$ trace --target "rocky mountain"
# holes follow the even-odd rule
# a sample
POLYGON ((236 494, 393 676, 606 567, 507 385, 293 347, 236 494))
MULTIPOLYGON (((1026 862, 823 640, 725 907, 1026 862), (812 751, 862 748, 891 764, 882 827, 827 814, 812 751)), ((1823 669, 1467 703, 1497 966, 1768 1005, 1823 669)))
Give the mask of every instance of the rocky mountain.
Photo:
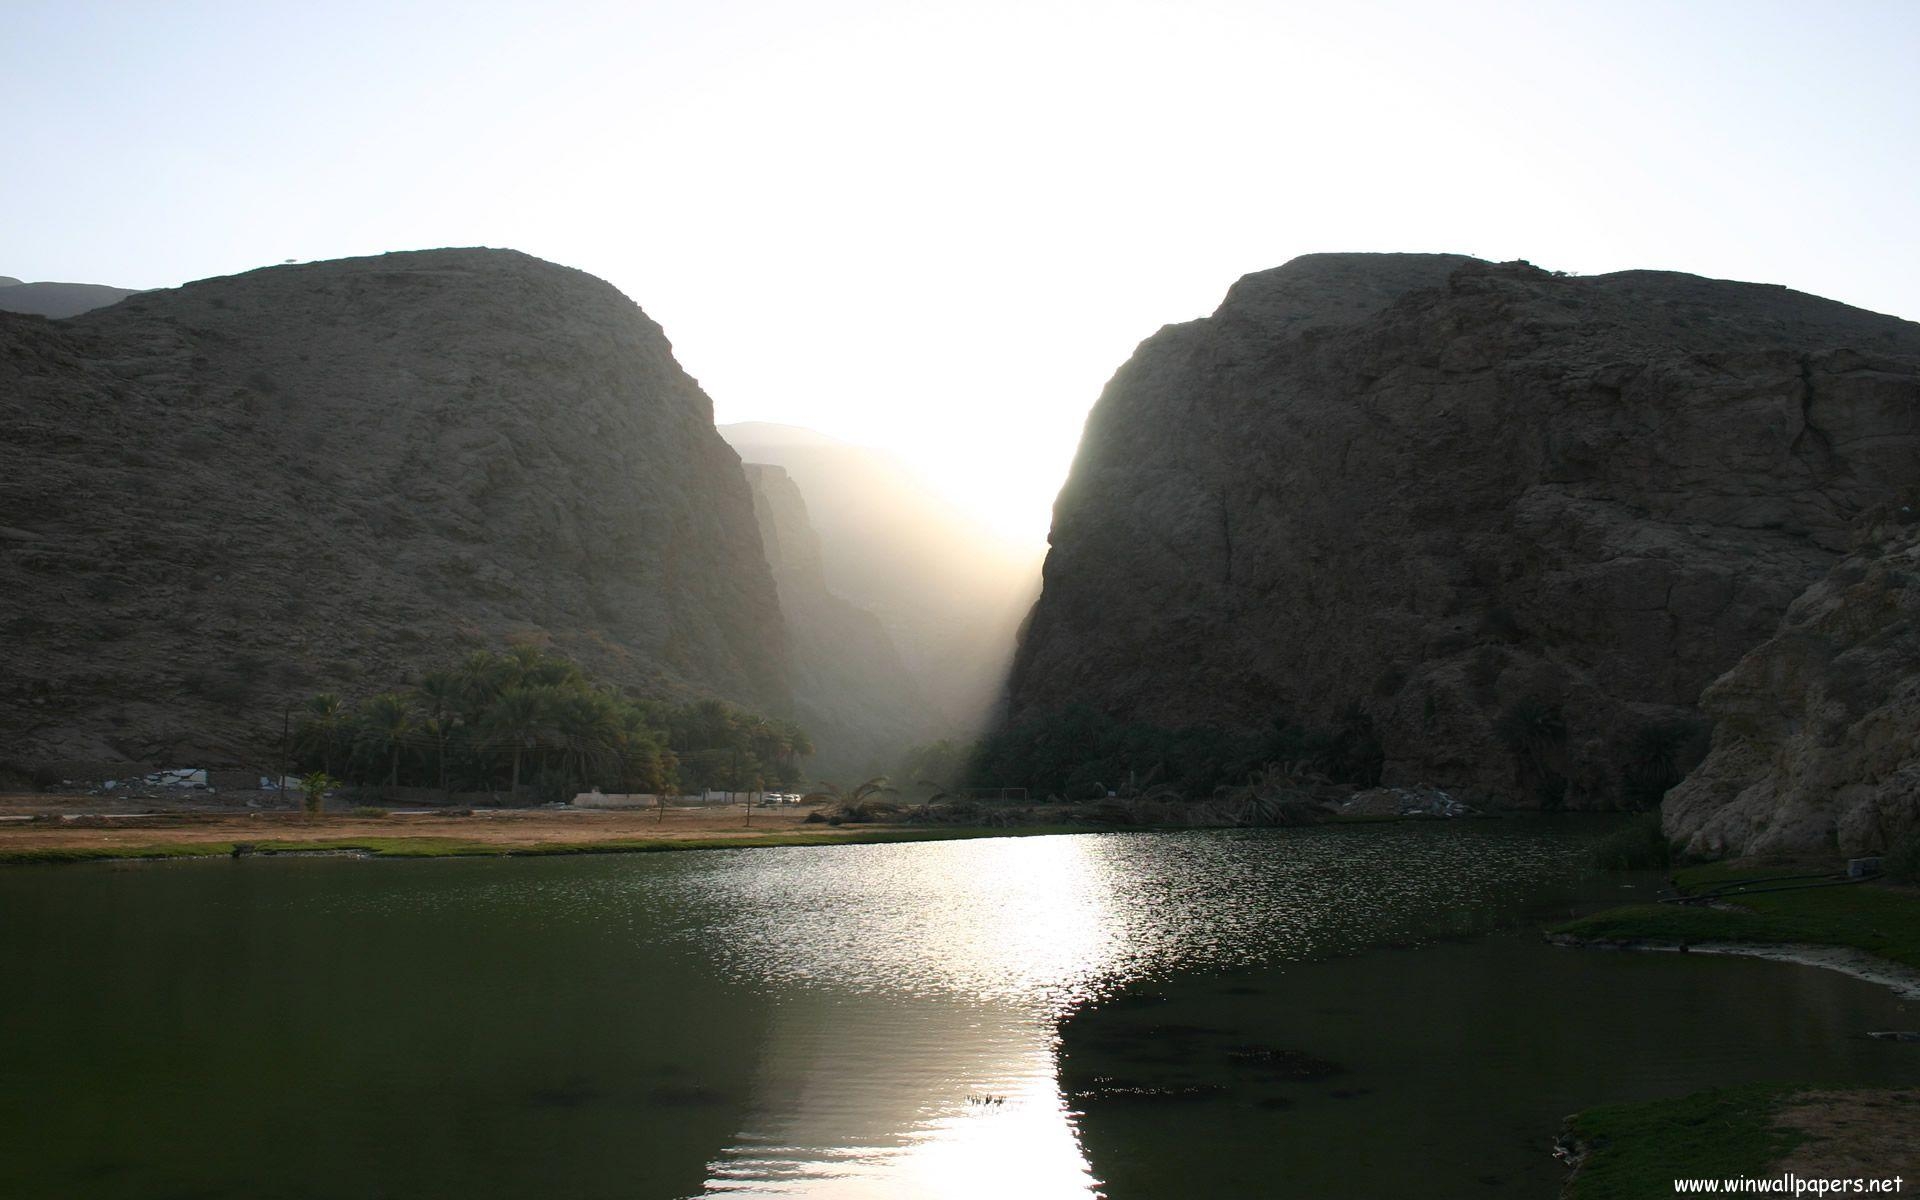
POLYGON ((903 749, 942 733, 940 722, 908 672, 885 629, 874 616, 834 594, 827 588, 819 536, 812 526, 801 492, 781 467, 750 463, 744 464, 764 544, 790 638, 796 715, 818 749, 811 770, 825 778, 869 777, 887 772, 903 749))
POLYGON ((1312 255, 1238 281, 1212 317, 1166 328, 1143 343, 1099 398, 1055 514, 1042 591, 1010 680, 1010 712, 1024 718, 1083 703, 1133 721, 1257 728, 1273 720, 1371 730, 1384 754, 1386 783, 1429 782, 1528 803, 1600 806, 1656 800, 1700 755, 1700 691, 1774 633, 1789 605, 1843 556, 1853 520, 1920 477, 1920 326, 1784 289, 1643 270, 1582 279, 1453 255, 1312 255))
POLYGON ((601 677, 663 695, 719 695, 775 715, 791 707, 784 629, 740 460, 713 430, 710 401, 677 364, 659 326, 602 280, 510 251, 456 248, 271 268, 149 293, 64 322, 0 314, 0 661, 0 755, 21 759, 240 760, 278 742, 283 707, 319 690, 376 691, 475 648, 517 639, 555 645, 601 677))
POLYGON ((1777 631, 1706 689, 1701 705, 1714 722, 1712 751, 1662 805, 1664 827, 1691 854, 1703 856, 1818 851, 1836 846, 1846 854, 1881 852, 1920 823, 1920 515, 1915 502, 1890 506, 1864 521, 1857 549, 1791 604, 1777 631))
POLYGON ((844 443, 814 431, 790 426, 756 422, 721 426, 720 431, 747 461, 779 466, 797 486, 820 541, 821 574, 829 591, 878 618, 917 688, 944 724, 943 735, 964 736, 977 728, 1000 697, 1018 628, 1038 591, 1038 555, 1010 545, 985 530, 926 485, 909 466, 883 451, 844 443))
POLYGON ((128 296, 136 294, 134 290, 94 284, 47 282, 26 283, 11 277, 0 277, 0 311, 41 315, 53 318, 64 318, 116 303, 128 296))

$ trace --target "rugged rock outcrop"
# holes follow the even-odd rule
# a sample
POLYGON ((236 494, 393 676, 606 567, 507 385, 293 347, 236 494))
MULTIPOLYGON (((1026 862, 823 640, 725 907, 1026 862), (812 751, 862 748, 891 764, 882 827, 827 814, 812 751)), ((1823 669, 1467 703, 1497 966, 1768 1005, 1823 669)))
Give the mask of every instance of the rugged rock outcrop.
POLYGON ((461 248, 272 268, 145 294, 65 322, 0 315, 0 684, 0 757, 162 759, 203 763, 246 757, 279 742, 282 706, 317 691, 370 692, 509 637, 552 643, 603 678, 666 695, 716 694, 776 715, 790 707, 783 626, 739 459, 713 430, 710 401, 676 363, 661 329, 608 283, 516 252, 461 248))
POLYGON ((817 747, 812 772, 830 778, 885 774, 903 749, 931 738, 940 724, 905 667, 885 630, 874 616, 832 593, 826 585, 819 538, 799 490, 781 467, 748 462, 744 468, 753 494, 755 511, 790 638, 796 716, 817 747))
POLYGON ((1920 476, 1920 326, 1779 288, 1641 271, 1578 279, 1452 255, 1313 255, 1238 281, 1213 317, 1167 328, 1143 343, 1101 396, 1056 509, 1043 587, 1011 677, 1010 706, 1016 719, 1083 702, 1121 717, 1170 725, 1368 722, 1385 748, 1385 783, 1429 782, 1524 802, 1599 806, 1653 800, 1685 772, 1701 689, 1773 632, 1787 606, 1841 557, 1853 518, 1920 476))
POLYGON ((1920 512, 1910 505, 1893 505, 1876 521, 1866 521, 1859 547, 1790 606, 1777 632, 1706 689, 1701 705, 1714 722, 1712 752, 1662 803, 1664 829, 1692 854, 1707 856, 1829 850, 1855 854, 1880 852, 1920 823, 1920 512))

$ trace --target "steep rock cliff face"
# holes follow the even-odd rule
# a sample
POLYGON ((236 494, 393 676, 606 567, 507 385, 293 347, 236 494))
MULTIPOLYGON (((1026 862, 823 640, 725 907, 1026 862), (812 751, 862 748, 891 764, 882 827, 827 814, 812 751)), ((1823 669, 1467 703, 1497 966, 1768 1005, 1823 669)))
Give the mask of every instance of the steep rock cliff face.
POLYGON ((819 538, 799 489, 781 467, 752 463, 744 464, 764 545, 791 640, 796 715, 817 748, 810 770, 830 778, 884 774, 904 748, 929 738, 939 723, 877 618, 827 590, 819 538))
POLYGON ((1712 751, 1662 805, 1665 830, 1695 855, 1711 856, 1838 849, 1850 854, 1879 852, 1920 823, 1920 523, 1912 506, 1894 506, 1881 521, 1869 523, 1858 549, 1791 604, 1777 632, 1706 689, 1701 704, 1714 723, 1712 751))
POLYGON ((790 704, 783 626, 739 460, 713 430, 710 401, 675 362, 662 330, 614 288, 588 275, 505 250, 439 250, 267 269, 148 294, 63 322, 0 315, 0 661, 0 757, 214 760, 240 757, 278 742, 283 705, 320 690, 369 692, 511 636, 552 643, 607 679, 665 694, 717 694, 771 713, 790 704))
POLYGON ((1383 742, 1387 783, 1429 781, 1529 802, 1598 805, 1654 798, 1687 767, 1686 734, 1701 689, 1772 632, 1789 603, 1840 557, 1849 521, 1920 472, 1920 326, 1783 289, 1647 271, 1580 279, 1443 255, 1314 255, 1239 281, 1212 318, 1166 328, 1143 344, 1101 396, 1056 509, 1043 587, 1010 682, 1015 718, 1083 702, 1134 721, 1255 727, 1278 717, 1326 726, 1357 704, 1383 742))

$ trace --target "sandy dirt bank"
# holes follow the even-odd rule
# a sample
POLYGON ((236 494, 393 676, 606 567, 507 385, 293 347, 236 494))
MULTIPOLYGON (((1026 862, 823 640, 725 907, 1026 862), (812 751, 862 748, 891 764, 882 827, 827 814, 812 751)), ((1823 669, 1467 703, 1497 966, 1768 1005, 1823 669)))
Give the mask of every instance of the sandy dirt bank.
POLYGON ((598 811, 546 808, 416 812, 401 810, 377 817, 336 811, 315 816, 284 808, 247 809, 243 802, 223 804, 168 799, 116 803, 108 796, 0 795, 0 858, 25 853, 77 850, 97 854, 104 851, 225 843, 330 843, 353 839, 419 839, 423 844, 444 841, 493 845, 504 850, 639 841, 747 842, 775 835, 805 836, 809 840, 856 840, 874 835, 877 826, 803 824, 809 809, 793 806, 754 809, 750 817, 745 807, 669 808, 662 817, 651 811, 598 811))

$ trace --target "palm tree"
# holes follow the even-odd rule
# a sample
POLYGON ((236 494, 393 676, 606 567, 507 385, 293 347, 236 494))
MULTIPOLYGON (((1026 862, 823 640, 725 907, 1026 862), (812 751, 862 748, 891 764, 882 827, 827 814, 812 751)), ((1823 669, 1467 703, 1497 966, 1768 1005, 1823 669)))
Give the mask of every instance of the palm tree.
POLYGON ((522 759, 525 750, 537 748, 547 727, 548 707, 544 689, 515 686, 501 692, 487 711, 483 723, 488 739, 511 746, 512 756, 510 794, 517 799, 522 759))
POLYGON ((791 722, 782 722, 787 741, 787 751, 796 767, 798 759, 812 756, 817 751, 808 734, 797 725, 791 722))
POLYGON ((533 677, 540 667, 544 656, 538 647, 522 643, 511 646, 504 656, 504 660, 513 670, 516 682, 525 685, 537 682, 533 677))
POLYGON ((576 665, 566 658, 547 654, 537 646, 522 643, 511 646, 503 660, 509 675, 514 682, 522 686, 539 687, 570 687, 585 683, 585 677, 576 665))
POLYGON ((486 650, 478 650, 468 655, 457 671, 459 710, 467 724, 477 724, 498 696, 512 681, 512 663, 502 656, 486 650))
POLYGON ((1230 803, 1237 805, 1236 815, 1238 823, 1257 826, 1296 825, 1310 822, 1317 815, 1312 788, 1328 783, 1327 778, 1300 762, 1282 764, 1270 762, 1252 772, 1244 786, 1230 791, 1230 803))
POLYGON ((1538 696, 1527 696, 1516 701, 1501 712, 1494 725, 1495 732, 1514 754, 1522 783, 1530 781, 1545 808, 1557 808, 1564 800, 1568 782, 1552 765, 1557 752, 1567 743, 1568 731, 1561 706, 1538 696))
POLYGON ((445 794, 447 769, 446 756, 448 740, 455 727, 455 715, 461 707, 465 686, 463 678, 454 672, 441 670, 427 673, 415 688, 415 699, 426 715, 421 728, 436 739, 438 787, 445 794))
POLYGON ((448 744, 462 727, 453 716, 427 716, 418 723, 418 731, 435 741, 437 750, 437 789, 444 797, 448 792, 447 781, 448 767, 447 762, 448 744))
POLYGON ((303 750, 309 753, 318 752, 322 758, 322 774, 330 776, 339 733, 347 724, 349 717, 347 707, 337 694, 323 693, 310 698, 306 704, 297 735, 303 750))
POLYGON ((956 803, 963 803, 971 799, 964 785, 958 781, 945 783, 931 779, 921 779, 916 782, 915 787, 928 789, 928 793, 917 808, 909 814, 916 819, 925 820, 933 817, 933 807, 937 804, 950 807, 956 803))
POLYGON ((555 687, 551 704, 552 723, 572 764, 572 774, 582 783, 587 782, 591 766, 596 766, 618 753, 623 730, 619 711, 614 701, 603 692, 571 690, 555 687))
POLYGON ((390 766, 387 782, 389 787, 396 786, 399 762, 406 735, 412 731, 412 714, 406 696, 389 691, 372 697, 364 703, 359 714, 362 733, 378 750, 390 753, 390 766))
POLYGON ((857 823, 870 820, 891 807, 884 797, 897 794, 885 776, 877 776, 846 791, 831 783, 823 781, 811 792, 802 797, 803 802, 824 802, 829 804, 833 814, 857 823))
POLYGON ((632 796, 636 764, 645 763, 647 789, 655 794, 663 818, 665 785, 660 767, 660 754, 663 747, 662 734, 650 725, 646 710, 636 705, 621 704, 615 706, 615 718, 618 728, 616 746, 623 794, 632 796))

